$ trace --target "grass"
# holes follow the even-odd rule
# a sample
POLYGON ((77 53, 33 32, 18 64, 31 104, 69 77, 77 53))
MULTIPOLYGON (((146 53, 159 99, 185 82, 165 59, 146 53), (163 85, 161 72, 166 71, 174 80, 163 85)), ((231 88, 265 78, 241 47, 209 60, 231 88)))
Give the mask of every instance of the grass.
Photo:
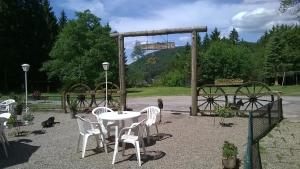
MULTIPOLYGON (((190 96, 191 94, 191 89, 187 87, 143 87, 139 88, 129 88, 127 89, 128 97, 138 97, 157 96, 190 96)), ((282 95, 287 96, 300 96, 300 85, 294 85, 292 86, 270 86, 271 90, 274 91, 280 91, 282 95)), ((42 93, 42 96, 48 96, 49 101, 50 100, 60 100, 62 94, 60 93, 42 93)), ((225 92, 226 93, 234 94, 237 89, 237 87, 222 87, 222 88, 225 92)), ((9 96, 7 95, 0 95, 0 100, 4 100, 9 98, 9 96)), ((28 94, 31 95, 31 93, 28 94)))
POLYGON ((127 89, 128 96, 131 97, 139 97, 156 96, 181 96, 185 95, 189 96, 191 92, 191 89, 186 87, 143 87, 141 88, 131 88, 127 89))
MULTIPOLYGON (((187 87, 143 87, 141 88, 131 88, 127 89, 129 98, 130 97, 138 97, 157 96, 179 96, 183 95, 190 96, 191 94, 191 89, 187 87)), ((270 86, 271 91, 279 91, 282 95, 287 96, 300 96, 300 85, 295 85, 291 86, 270 86)), ((237 89, 237 87, 222 87, 222 88, 225 92, 226 93, 234 94, 237 89)))

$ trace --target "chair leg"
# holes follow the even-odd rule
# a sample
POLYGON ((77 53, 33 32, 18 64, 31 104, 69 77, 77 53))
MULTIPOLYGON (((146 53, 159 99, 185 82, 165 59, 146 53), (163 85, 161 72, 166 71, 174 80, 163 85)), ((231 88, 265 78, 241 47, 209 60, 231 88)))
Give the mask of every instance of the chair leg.
POLYGON ((158 127, 156 123, 155 124, 157 133, 158 135, 158 127))
POLYGON ((136 152, 137 158, 139 166, 141 166, 141 162, 140 151, 139 141, 137 141, 135 142, 136 152))
POLYGON ((145 144, 143 138, 140 139, 141 142, 144 154, 145 156, 146 154, 145 144))
POLYGON ((113 165, 115 163, 116 157, 118 150, 118 146, 119 142, 118 138, 116 138, 115 145, 113 158, 112 163, 113 165))
POLYGON ((150 130, 148 126, 146 126, 147 139, 147 143, 150 144, 150 135, 149 137, 150 134, 150 130))
MULTIPOLYGON (((103 134, 100 134, 101 143, 104 147, 105 153, 108 153, 107 148, 107 146, 105 138, 103 134)), ((100 144, 100 146, 101 146, 101 145, 100 144)))
POLYGON ((84 158, 86 149, 87 142, 89 135, 84 135, 83 137, 82 150, 82 158, 84 158))
POLYGON ((0 135, 0 140, 1 138, 0 142, 1 140, 2 144, 5 154, 5 155, 8 159, 8 155, 5 143, 5 141, 2 135, 0 135))
POLYGON ((97 148, 100 148, 99 139, 98 135, 94 135, 96 140, 97 146, 97 148))
POLYGON ((79 134, 79 137, 77 145, 77 152, 79 152, 79 148, 81 139, 81 134, 79 134))
POLYGON ((126 143, 122 142, 122 156, 126 155, 125 154, 125 144, 126 143))
POLYGON ((5 142, 9 147, 9 143, 5 134, 3 130, 3 137, 5 141, 5 142))

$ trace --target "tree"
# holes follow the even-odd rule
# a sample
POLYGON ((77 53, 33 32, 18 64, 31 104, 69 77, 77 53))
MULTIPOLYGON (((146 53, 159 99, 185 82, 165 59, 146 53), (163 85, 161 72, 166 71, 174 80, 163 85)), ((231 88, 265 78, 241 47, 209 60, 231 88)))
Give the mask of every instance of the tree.
POLYGON ((239 41, 239 37, 238 33, 234 27, 233 29, 230 33, 229 35, 229 39, 233 44, 237 44, 239 41))
POLYGON ((117 47, 110 35, 110 27, 107 25, 103 27, 100 23, 100 19, 94 15, 88 10, 76 13, 77 19, 71 20, 67 23, 60 33, 56 42, 50 53, 51 60, 44 63, 42 70, 47 72, 49 78, 57 77, 64 85, 69 85, 75 83, 81 82, 90 84, 94 84, 104 80, 104 71, 102 71, 101 66, 102 62, 106 61, 110 62, 110 69, 108 73, 110 81, 116 82, 118 79, 118 69, 117 65, 118 61, 117 57, 117 47))
POLYGON ((215 79, 222 78, 238 78, 247 79, 248 73, 252 71, 247 66, 249 63, 246 55, 250 53, 249 49, 244 46, 240 46, 234 45, 225 41, 215 41, 210 44, 210 46, 204 54, 203 59, 200 66, 202 74, 202 78, 205 82, 209 83, 213 83, 215 79))
POLYGON ((300 20, 300 0, 281 0, 280 6, 279 10, 283 13, 287 12, 291 13, 291 14, 296 16, 298 19, 299 22, 300 20))
POLYGON ((203 49, 206 50, 209 46, 210 40, 208 35, 207 32, 206 33, 203 40, 203 49))
POLYGON ((283 44, 281 40, 279 35, 272 37, 267 45, 266 52, 266 56, 265 69, 267 76, 268 77, 275 78, 275 85, 278 85, 278 72, 281 72, 280 67, 281 69, 281 65, 283 65, 282 50, 283 44))
POLYGON ((136 41, 135 44, 133 51, 131 54, 132 59, 133 61, 137 61, 139 59, 144 56, 145 51, 141 48, 140 43, 139 41, 136 41))
POLYGON ((220 33, 216 27, 212 32, 210 36, 211 41, 219 41, 220 39, 220 33))
POLYGON ((10 91, 11 90, 21 89, 20 85, 24 82, 23 73, 20 67, 21 63, 27 63, 31 65, 29 77, 29 81, 31 88, 35 88, 35 84, 46 81, 47 78, 45 73, 38 72, 43 62, 49 58, 49 53, 57 35, 57 26, 56 19, 48 0, 21 1, 11 0, 0 0, 0 53, 1 57, 0 68, 0 79, 2 79, 0 83, 0 90, 10 91))
POLYGON ((68 20, 68 19, 63 9, 60 14, 59 21, 58 22, 59 32, 61 32, 61 31, 66 24, 68 20))

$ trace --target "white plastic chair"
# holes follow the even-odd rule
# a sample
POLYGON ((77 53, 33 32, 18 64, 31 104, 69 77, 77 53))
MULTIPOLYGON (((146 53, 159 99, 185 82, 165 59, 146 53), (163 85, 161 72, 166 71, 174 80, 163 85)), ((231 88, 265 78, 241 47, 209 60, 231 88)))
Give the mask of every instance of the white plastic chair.
POLYGON ((9 112, 13 110, 13 106, 15 102, 15 100, 13 99, 10 99, 6 100, 0 103, 0 111, 9 112))
POLYGON ((79 152, 79 146, 81 138, 82 136, 82 158, 84 158, 86 147, 87 141, 90 135, 91 136, 95 136, 97 143, 98 148, 99 146, 99 139, 101 139, 101 141, 104 146, 105 151, 107 154, 107 146, 106 144, 104 135, 106 135, 106 133, 102 131, 102 127, 96 122, 91 122, 88 120, 83 118, 78 115, 76 115, 80 133, 77 148, 77 152, 79 152))
POLYGON ((116 159, 117 153, 118 153, 119 141, 122 142, 122 153, 124 156, 125 152, 125 143, 133 144, 136 149, 136 153, 138 161, 139 166, 141 166, 140 149, 140 142, 142 145, 143 150, 145 155, 146 153, 145 147, 142 135, 143 134, 139 132, 142 131, 144 131, 143 129, 141 130, 138 128, 138 132, 139 131, 137 135, 134 135, 134 132, 131 130, 137 129, 135 128, 139 127, 141 127, 145 119, 141 121, 136 123, 133 123, 130 127, 126 127, 122 128, 120 132, 118 137, 116 139, 114 152, 112 164, 114 164, 116 159))
POLYGON ((158 107, 154 106, 149 106, 151 107, 148 107, 140 111, 141 113, 146 112, 147 112, 147 119, 145 123, 146 127, 147 135, 147 141, 148 145, 150 142, 150 136, 149 138, 150 132, 150 126, 155 125, 157 133, 158 135, 158 128, 156 120, 158 118, 156 118, 159 113, 160 113, 160 109, 158 107))
POLYGON ((103 125, 104 128, 107 129, 107 136, 110 137, 111 128, 114 126, 118 125, 119 124, 115 121, 104 121, 98 116, 102 113, 109 112, 115 112, 111 109, 106 107, 97 107, 93 109, 92 112, 93 115, 96 116, 97 120, 100 125, 103 125))
POLYGON ((2 144, 2 146, 4 150, 6 157, 8 157, 8 155, 6 147, 5 143, 6 144, 9 146, 9 143, 5 135, 5 131, 4 131, 6 127, 6 123, 9 118, 10 118, 11 114, 9 113, 2 113, 0 117, 0 140, 2 144))

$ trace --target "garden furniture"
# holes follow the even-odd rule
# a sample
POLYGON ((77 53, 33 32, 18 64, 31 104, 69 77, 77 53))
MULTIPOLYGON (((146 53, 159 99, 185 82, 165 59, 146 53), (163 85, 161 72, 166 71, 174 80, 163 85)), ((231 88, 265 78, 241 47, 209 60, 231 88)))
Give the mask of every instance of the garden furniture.
MULTIPOLYGON (((134 123, 129 127, 125 127, 122 129, 121 129, 119 134, 118 137, 116 137, 115 147, 114 152, 112 164, 114 164, 116 160, 117 152, 118 154, 119 140, 122 144, 122 153, 124 156, 125 150, 125 143, 128 143, 133 145, 136 149, 137 160, 139 165, 140 166, 141 166, 140 147, 140 142, 141 144, 145 155, 146 151, 143 139, 143 137, 141 137, 142 133, 138 132, 138 134, 136 136, 133 131, 135 129, 139 129, 143 124, 143 123, 146 119, 143 120, 139 122, 135 123, 134 123)), ((140 130, 138 131, 142 131, 144 130, 140 130)))
POLYGON ((9 113, 4 113, 0 114, 0 140, 2 144, 3 149, 5 153, 6 157, 8 157, 8 155, 6 147, 5 143, 6 144, 9 146, 9 143, 5 135, 5 131, 6 125, 7 120, 10 118, 11 114, 9 113))
POLYGON ((160 109, 158 107, 154 106, 149 106, 151 107, 148 107, 140 111, 141 113, 146 112, 147 114, 147 119, 145 123, 146 127, 147 135, 147 142, 149 145, 150 141, 150 136, 149 138, 150 132, 150 126, 155 125, 157 133, 158 135, 158 129, 157 122, 156 118, 159 113, 160 113, 160 109))
POLYGON ((78 115, 76 115, 80 133, 77 148, 77 153, 79 150, 79 146, 81 138, 82 136, 82 158, 84 158, 86 147, 87 141, 90 135, 91 136, 95 136, 97 143, 98 148, 99 146, 99 139, 101 139, 101 141, 103 144, 105 152, 107 153, 107 147, 104 135, 105 135, 108 133, 103 131, 101 126, 99 126, 98 122, 91 122, 88 120, 83 118, 78 115))

